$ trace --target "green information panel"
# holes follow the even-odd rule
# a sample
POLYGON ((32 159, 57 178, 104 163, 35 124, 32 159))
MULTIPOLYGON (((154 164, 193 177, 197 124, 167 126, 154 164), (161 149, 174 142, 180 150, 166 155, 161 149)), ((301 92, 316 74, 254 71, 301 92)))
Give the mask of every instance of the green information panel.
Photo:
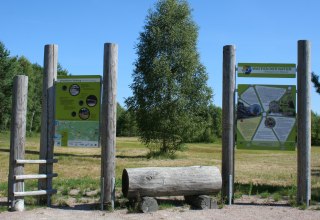
POLYGON ((101 89, 101 76, 84 76, 58 76, 55 86, 56 97, 55 114, 55 133, 54 140, 55 146, 94 147, 99 147, 99 121, 100 111, 101 89))
POLYGON ((238 85, 237 119, 237 148, 241 149, 286 150, 295 150, 296 142, 296 87, 293 85, 242 85, 238 85))
POLYGON ((296 76, 296 65, 294 64, 269 63, 238 63, 238 76, 241 77, 258 77, 279 78, 295 78, 296 76))

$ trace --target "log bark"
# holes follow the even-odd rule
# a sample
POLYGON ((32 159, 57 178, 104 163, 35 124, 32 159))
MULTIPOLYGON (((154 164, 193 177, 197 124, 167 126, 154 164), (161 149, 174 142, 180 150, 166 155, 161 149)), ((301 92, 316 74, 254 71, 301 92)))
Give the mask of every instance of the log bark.
POLYGON ((135 198, 147 196, 153 197, 168 196, 204 195, 215 194, 221 190, 222 183, 221 174, 218 168, 213 166, 193 166, 189 167, 158 167, 136 168, 128 168, 123 170, 122 179, 122 191, 124 196, 128 198, 135 198))

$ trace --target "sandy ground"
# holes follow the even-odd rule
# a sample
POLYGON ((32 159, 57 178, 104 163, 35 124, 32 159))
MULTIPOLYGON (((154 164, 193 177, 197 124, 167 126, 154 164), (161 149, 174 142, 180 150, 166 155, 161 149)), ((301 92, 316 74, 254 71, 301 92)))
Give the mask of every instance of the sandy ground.
POLYGON ((36 220, 57 219, 61 220, 66 219, 75 219, 79 220, 84 219, 130 219, 134 220, 168 219, 213 219, 230 220, 234 219, 241 220, 260 219, 271 220, 278 219, 287 220, 297 219, 301 220, 306 219, 315 220, 320 219, 320 211, 314 210, 300 210, 295 208, 280 206, 244 205, 234 205, 230 206, 226 206, 222 209, 200 210, 187 210, 175 208, 172 209, 162 210, 152 213, 142 214, 128 214, 126 210, 119 210, 112 212, 96 211, 71 210, 47 208, 41 208, 29 211, 19 212, 5 212, 0 214, 0 219, 5 220, 38 219, 36 220))
POLYGON ((190 210, 185 207, 180 207, 162 210, 152 213, 138 213, 130 214, 124 209, 112 212, 93 210, 84 210, 84 207, 76 206, 73 208, 40 208, 28 211, 20 212, 4 212, 0 213, 0 220, 22 220, 29 219, 36 220, 57 219, 61 220, 68 219, 75 219, 79 220, 84 219, 110 219, 115 220, 119 219, 144 220, 162 219, 166 220, 175 219, 192 220, 197 219, 213 219, 230 220, 234 219, 241 220, 262 219, 266 220, 271 219, 291 220, 295 219, 300 220, 320 220, 320 210, 301 210, 283 205, 243 204, 234 204, 236 205, 226 206, 222 209, 200 210, 190 210))

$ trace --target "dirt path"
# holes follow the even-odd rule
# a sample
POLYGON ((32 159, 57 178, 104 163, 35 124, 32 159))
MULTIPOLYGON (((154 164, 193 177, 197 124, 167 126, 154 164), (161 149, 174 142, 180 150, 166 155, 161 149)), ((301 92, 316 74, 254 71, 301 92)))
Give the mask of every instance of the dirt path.
POLYGON ((277 206, 255 205, 244 204, 240 205, 225 206, 223 209, 201 210, 203 211, 195 210, 190 210, 186 208, 181 208, 181 207, 157 211, 158 212, 143 214, 128 214, 126 210, 118 210, 113 212, 109 212, 93 210, 78 210, 72 209, 50 208, 40 208, 23 212, 6 212, 0 213, 0 220, 13 220, 30 219, 34 220, 57 219, 61 220, 68 219, 75 219, 79 220, 84 219, 110 219, 114 220, 121 219, 142 220, 165 219, 163 220, 172 219, 198 219, 213 219, 230 220, 234 219, 241 220, 262 219, 266 220, 270 219, 271 220, 279 219, 284 220, 288 219, 289 220, 295 219, 300 220, 315 220, 320 219, 320 210, 299 210, 299 209, 286 206, 277 206))

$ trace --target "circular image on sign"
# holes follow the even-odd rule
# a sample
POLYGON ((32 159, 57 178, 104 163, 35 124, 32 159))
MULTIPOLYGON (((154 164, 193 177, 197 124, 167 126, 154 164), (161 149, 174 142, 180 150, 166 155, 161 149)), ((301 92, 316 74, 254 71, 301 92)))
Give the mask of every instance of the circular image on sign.
POLYGON ((79 94, 80 92, 80 86, 76 84, 72 84, 74 85, 71 85, 69 89, 69 93, 73 96, 75 96, 79 94))
POLYGON ((94 95, 89 95, 86 100, 86 104, 90 107, 92 107, 96 105, 98 100, 97 101, 97 97, 94 95))
POLYGON ((86 120, 90 117, 90 113, 89 109, 85 108, 81 108, 79 111, 79 116, 82 120, 86 120))
POLYGON ((76 112, 74 111, 71 113, 72 117, 75 117, 76 116, 76 112))
POLYGON ((62 88, 63 91, 66 91, 67 90, 67 86, 65 85, 63 85, 62 88))
POLYGON ((261 108, 259 104, 254 104, 250 106, 249 107, 249 111, 252 116, 257 116, 261 114, 261 108))
POLYGON ((271 117, 267 117, 269 118, 266 118, 265 122, 265 126, 268 128, 272 128, 275 127, 276 123, 275 119, 271 117))
POLYGON ((279 113, 280 111, 280 105, 278 101, 271 101, 269 104, 269 109, 271 113, 279 113))

